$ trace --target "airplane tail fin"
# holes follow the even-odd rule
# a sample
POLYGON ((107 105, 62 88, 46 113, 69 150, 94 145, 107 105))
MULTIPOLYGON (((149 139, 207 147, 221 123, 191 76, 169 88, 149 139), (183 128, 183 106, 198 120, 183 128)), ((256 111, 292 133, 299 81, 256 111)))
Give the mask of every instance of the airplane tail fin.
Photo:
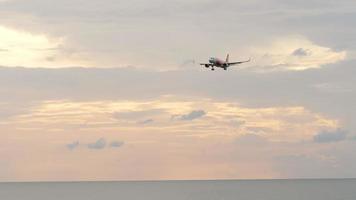
POLYGON ((229 54, 227 54, 226 61, 227 64, 229 61, 229 54))

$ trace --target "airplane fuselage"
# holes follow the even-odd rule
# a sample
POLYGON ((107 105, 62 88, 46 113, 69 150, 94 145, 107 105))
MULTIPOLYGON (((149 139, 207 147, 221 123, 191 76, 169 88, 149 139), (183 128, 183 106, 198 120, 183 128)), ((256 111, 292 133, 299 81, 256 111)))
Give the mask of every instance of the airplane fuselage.
POLYGON ((218 58, 211 58, 210 57, 209 62, 212 66, 221 67, 228 67, 228 64, 224 61, 218 58))

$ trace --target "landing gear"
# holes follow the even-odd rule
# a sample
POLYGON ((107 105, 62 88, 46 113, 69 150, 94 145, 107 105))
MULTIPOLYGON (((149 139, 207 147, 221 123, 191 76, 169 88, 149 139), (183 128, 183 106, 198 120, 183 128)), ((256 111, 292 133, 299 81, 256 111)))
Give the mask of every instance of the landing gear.
POLYGON ((224 67, 224 70, 227 70, 227 67, 224 67))
POLYGON ((216 69, 213 67, 210 69, 213 71, 216 69))

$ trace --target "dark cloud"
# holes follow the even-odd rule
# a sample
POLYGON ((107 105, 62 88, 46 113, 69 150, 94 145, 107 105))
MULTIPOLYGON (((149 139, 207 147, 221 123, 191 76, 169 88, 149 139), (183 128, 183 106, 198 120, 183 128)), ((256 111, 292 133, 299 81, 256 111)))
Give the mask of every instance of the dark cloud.
POLYGON ((110 147, 117 148, 122 147, 124 144, 124 142, 120 141, 114 141, 110 143, 110 147))
POLYGON ((73 150, 79 147, 79 141, 75 141, 75 142, 68 144, 66 146, 69 150, 73 150))
POLYGON ((291 54, 294 56, 301 56, 299 57, 307 56, 311 54, 310 50, 301 48, 297 49, 291 54))
MULTIPOLYGON (((112 141, 109 145, 107 142, 105 138, 101 138, 96 141, 96 142, 88 144, 87 147, 90 149, 99 150, 103 149, 107 147, 118 148, 123 146, 124 144, 124 142, 122 141, 112 141)), ((80 142, 78 141, 73 141, 75 142, 66 145, 66 146, 69 150, 73 150, 77 149, 80 145, 80 142)))
POLYGON ((147 119, 145 120, 136 122, 139 124, 144 125, 153 123, 155 121, 152 119, 147 119))
POLYGON ((206 115, 206 112, 203 110, 195 110, 197 111, 193 111, 188 114, 179 116, 178 119, 184 121, 191 121, 202 117, 206 115))
POLYGON ((88 148, 91 149, 97 150, 104 149, 106 147, 107 143, 105 139, 104 138, 100 138, 100 139, 93 143, 88 144, 88 148))
POLYGON ((321 132, 314 136, 313 141, 317 143, 329 143, 342 141, 347 139, 347 132, 343 130, 339 129, 338 130, 332 131, 325 131, 321 132))

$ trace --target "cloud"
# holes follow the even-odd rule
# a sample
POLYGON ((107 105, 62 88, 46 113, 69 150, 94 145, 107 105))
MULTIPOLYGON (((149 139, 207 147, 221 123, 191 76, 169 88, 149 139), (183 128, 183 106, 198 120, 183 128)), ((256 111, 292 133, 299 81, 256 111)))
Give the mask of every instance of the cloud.
MULTIPOLYGON (((124 144, 124 142, 122 141, 113 141, 108 145, 107 146, 107 141, 103 138, 101 138, 96 141, 96 142, 88 144, 87 147, 90 149, 98 150, 103 149, 106 147, 118 148, 123 146, 124 144)), ((77 149, 80 145, 80 142, 78 141, 73 141, 75 142, 66 145, 66 146, 69 150, 73 150, 77 149)))
POLYGON ((79 141, 75 141, 75 142, 68 144, 66 146, 69 150, 73 150, 79 147, 79 141))
POLYGON ((203 110, 195 110, 197 111, 193 111, 188 114, 184 115, 181 115, 179 118, 179 120, 186 121, 190 121, 201 118, 202 117, 206 115, 206 112, 203 110))
POLYGON ((244 125, 245 123, 246 125, 246 121, 240 120, 231 120, 229 121, 229 125, 230 125, 235 128, 238 128, 244 125))
POLYGON ((114 141, 110 143, 110 147, 114 148, 118 148, 123 146, 124 144, 124 142, 120 141, 114 141))
POLYGON ((69 55, 63 55, 63 53, 59 47, 63 45, 64 40, 60 38, 51 38, 45 35, 35 34, 28 32, 11 29, 6 27, 0 26, 0 65, 12 66, 14 67, 18 66, 29 67, 66 67, 75 65, 86 64, 83 62, 79 62, 72 60, 68 60, 73 58, 69 55), (60 58, 55 60, 54 58, 60 58))
POLYGON ((136 122, 139 124, 144 125, 153 123, 155 121, 152 119, 147 119, 145 120, 136 122))
MULTIPOLYGON (((12 138, 31 137, 23 144, 37 146, 28 150, 37 151, 37 147, 44 149, 38 157, 58 160, 42 141, 48 136, 48 142, 53 142, 47 132, 51 130, 59 131, 74 123, 87 124, 80 132, 84 136, 95 133, 115 134, 122 129, 132 141, 151 140, 158 145, 140 144, 126 155, 129 159, 137 155, 142 157, 134 160, 142 170, 132 169, 132 162, 111 163, 104 160, 77 159, 69 168, 58 170, 68 172, 83 169, 83 164, 90 166, 90 162, 98 162, 103 164, 101 169, 87 167, 81 174, 85 180, 89 176, 116 178, 118 173, 137 178, 148 177, 162 177, 153 172, 165 173, 164 177, 169 177, 168 171, 180 179, 182 168, 185 174, 203 174, 201 169, 209 170, 216 175, 211 178, 220 177, 221 173, 232 179, 240 164, 251 168, 256 167, 256 172, 264 173, 264 166, 258 165, 259 157, 250 156, 247 150, 259 147, 258 145, 243 146, 238 153, 249 158, 246 162, 237 159, 237 164, 228 162, 229 152, 222 153, 210 163, 201 162, 200 152, 210 149, 206 158, 214 157, 221 148, 207 146, 204 142, 221 143, 242 134, 254 133, 270 140, 309 140, 321 130, 333 130, 341 124, 351 131, 356 131, 355 86, 355 61, 345 60, 343 55, 356 48, 354 20, 356 0, 331 1, 317 0, 311 2, 290 0, 242 1, 228 0, 222 4, 216 1, 161 0, 153 2, 137 0, 118 2, 114 0, 93 1, 73 0, 14 0, 0 6, 0 24, 4 24, 10 30, 32 35, 26 39, 42 38, 46 45, 34 45, 36 49, 56 48, 58 41, 61 47, 51 51, 26 49, 28 53, 39 59, 6 60, 22 55, 13 53, 14 47, 0 53, 5 56, 2 64, 31 65, 35 63, 61 67, 64 53, 82 58, 97 67, 118 67, 130 65, 150 68, 146 71, 126 68, 118 69, 87 69, 78 68, 49 70, 45 69, 0 68, 0 101, 18 102, 37 101, 44 105, 25 114, 14 109, 1 108, 0 118, 12 119, 8 122, 1 119, 0 127, 6 139, 1 146, 11 144, 12 138), (219 71, 211 73, 197 66, 188 67, 189 63, 179 71, 152 71, 151 69, 165 69, 175 67, 193 56, 200 63, 210 56, 224 57, 222 50, 231 52, 232 60, 252 57, 252 63, 232 68, 226 73, 219 71), (157 116, 139 113, 135 115, 125 114, 134 105, 133 112, 146 109, 146 102, 150 103, 147 107, 166 107, 168 116, 179 113, 177 119, 195 109, 203 109, 210 115, 196 124, 172 124, 157 116), (342 91, 339 87, 323 84, 331 82, 350 88, 352 92, 327 94, 319 91, 342 91), (157 127, 144 128, 137 126, 137 122, 143 122, 150 119, 158 120, 157 127), (116 118, 128 120, 134 127, 128 127, 112 119, 112 112, 124 112, 116 118), (198 143, 191 137, 176 137, 183 132, 191 135, 199 133, 206 137, 198 143), (237 117, 246 123, 228 130, 231 120, 237 117), (254 69, 271 72, 261 74, 251 73, 254 69), (34 138, 38 134, 26 134, 40 131, 40 141, 34 138), (165 100, 160 97, 168 94, 174 99, 165 100), (168 168, 156 169, 159 162, 168 168), (168 151, 159 151, 164 147, 173 148, 168 151), (223 168, 205 167, 215 165, 224 166, 223 168), (180 149, 190 155, 181 154, 180 149), (255 68, 247 68, 255 63, 255 68), (295 105, 304 109, 294 109, 295 105), (290 36, 297 33, 302 36, 290 36), (110 174, 104 177, 101 173, 110 174), (13 135, 7 137, 6 132, 13 135)), ((321 169, 311 161, 310 152, 319 152, 329 147, 323 145, 307 144, 308 149, 302 144, 300 148, 273 146, 274 154, 288 154, 292 157, 281 161, 291 163, 284 168, 300 172, 299 166, 313 178, 321 169)), ((57 165, 53 161, 54 168, 39 170, 38 162, 27 162, 21 166, 23 155, 17 155, 18 147, 10 151, 1 151, 11 156, 10 162, 14 163, 14 177, 59 177, 57 165), (33 174, 33 170, 43 174, 33 174)), ((345 149, 345 153, 336 157, 355 163, 350 142, 339 142, 329 151, 345 149)), ((259 138, 250 135, 239 142, 243 143, 258 143, 259 138)), ((340 166, 339 172, 348 171, 355 175, 355 165, 340 166)), ((65 174, 68 178, 75 179, 76 175, 65 174)), ((21 40, 12 33, 15 42, 21 40)), ((260 151, 261 156, 272 152, 260 151)), ((1 34, 0 45, 5 44, 1 34)), ((106 148, 111 147, 109 139, 106 148)), ((20 145, 21 141, 13 143, 20 145)))
MULTIPOLYGON (((224 54, 220 48, 231 50, 233 55, 239 55, 246 54, 246 47, 255 46, 276 36, 281 37, 291 34, 300 33, 314 40, 319 40, 318 44, 346 47, 354 44, 349 42, 354 34, 352 8, 356 4, 348 0, 338 1, 337 4, 318 1, 312 3, 269 0, 262 3, 258 1, 226 1, 223 5, 216 1, 181 1, 173 0, 174 3, 161 0, 151 3, 135 0, 136 3, 124 2, 117 3, 112 0, 104 0, 99 3, 87 3, 83 5, 82 0, 47 1, 43 0, 16 0, 0 5, 1 14, 0 23, 35 33, 43 33, 54 36, 61 36, 65 39, 69 49, 76 49, 75 53, 83 56, 97 67, 104 66, 125 66, 129 65, 160 68, 176 67, 186 59, 193 55, 197 61, 206 58, 208 54, 219 55, 224 54), (165 27, 171 27, 169 37, 165 36, 164 31, 165 27), (112 22, 119 22, 120 26, 112 26, 112 22), (167 51, 185 48, 177 54, 176 51, 167 51), (346 34, 342 32, 348 32, 346 37, 334 37, 346 34), (351 30, 349 31, 335 31, 335 25, 338 30, 351 30), (92 16, 94 12, 98 13, 94 19, 92 16), (97 28, 105 31, 96 32, 97 28), (214 28, 221 31, 210 31, 214 28), (161 59, 151 59, 157 56, 161 59), (215 38, 222 38, 218 42, 215 38), (141 53, 142 48, 146 53, 141 53), (89 23, 79 23, 85 21, 89 23), (195 25, 199 23, 199 28, 195 25), (334 26, 330 26, 331 22, 334 26)), ((256 57, 254 55, 243 55, 243 57, 248 56, 256 57)))
POLYGON ((137 132, 149 132, 153 129, 159 132, 163 130, 172 131, 190 131, 199 135, 218 134, 222 132, 229 132, 232 134, 242 134, 253 133, 267 138, 272 140, 287 141, 305 140, 309 139, 317 132, 321 130, 330 130, 339 127, 338 122, 335 118, 331 118, 323 116, 319 113, 300 106, 254 107, 242 106, 231 100, 220 101, 198 97, 183 98, 178 96, 171 96, 167 97, 161 97, 145 101, 144 105, 146 109, 165 108, 165 114, 157 116, 158 122, 146 129, 136 123, 145 125, 153 122, 151 118, 146 119, 142 121, 117 121, 112 119, 112 112, 116 112, 125 111, 129 107, 134 110, 142 107, 142 100, 129 100, 75 101, 47 101, 43 103, 30 113, 13 119, 13 124, 7 126, 13 126, 20 124, 24 127, 45 127, 49 126, 58 129, 67 130, 80 129, 80 131, 95 131, 100 132, 102 128, 113 130, 117 130, 137 132), (189 123, 170 123, 173 122, 182 121, 186 122, 196 120, 193 124, 189 123), (193 110, 198 106, 202 106, 205 110, 193 110), (210 115, 203 120, 198 120, 205 115, 210 115), (188 113, 178 115, 174 116, 175 113, 188 113), (167 118, 172 115, 172 121, 167 118))
POLYGON ((105 148, 107 143, 105 139, 103 138, 101 138, 94 143, 92 143, 88 144, 88 148, 90 149, 99 150, 105 148))
POLYGON ((314 136, 313 141, 317 143, 329 143, 343 141, 347 139, 347 132, 343 130, 339 129, 338 129, 334 131, 323 131, 314 136))
POLYGON ((314 42, 303 36, 293 35, 289 35, 272 40, 267 44, 263 45, 263 44, 250 47, 249 53, 256 56, 254 62, 256 66, 255 66, 250 69, 261 72, 282 71, 301 71, 314 68, 318 69, 328 64, 336 63, 345 60, 347 56, 347 51, 338 51, 326 46, 322 46, 314 43, 314 42))
MULTIPOLYGON (((31 110, 38 106, 37 103, 31 103, 12 101, 14 102, 1 102, 1 99, 0 102, 0 119, 1 121, 5 120, 9 120, 11 118, 20 116, 26 114, 31 113, 31 110)), ((1 86, 0 89, 1 91, 1 86)))
POLYGON ((164 110, 162 109, 148 109, 144 110, 140 110, 136 111, 137 110, 129 111, 115 112, 113 115, 114 118, 117 119, 131 120, 135 120, 144 118, 158 115, 164 113, 164 110))
POLYGON ((310 55, 310 53, 308 49, 299 48, 295 50, 292 54, 294 56, 306 56, 310 55))

